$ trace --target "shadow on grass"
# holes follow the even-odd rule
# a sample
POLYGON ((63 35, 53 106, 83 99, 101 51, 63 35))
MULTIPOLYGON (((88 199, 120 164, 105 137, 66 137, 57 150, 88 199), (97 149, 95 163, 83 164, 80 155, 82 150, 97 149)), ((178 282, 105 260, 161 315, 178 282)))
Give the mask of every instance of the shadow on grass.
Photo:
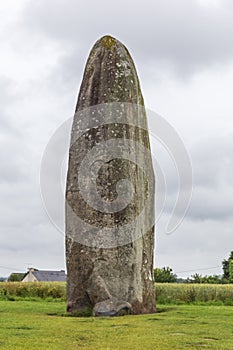
POLYGON ((157 307, 156 312, 155 314, 166 313, 172 311, 177 310, 177 307, 157 307))
MULTIPOLYGON (((82 311, 78 311, 74 313, 62 312, 57 312, 47 313, 48 316, 63 317, 91 317, 93 316, 92 311, 92 309, 88 309, 90 310, 82 311)), ((172 311, 177 310, 177 307, 157 307, 156 312, 150 316, 155 316, 156 317, 152 317, 148 319, 150 320, 159 320, 156 316, 157 314, 164 314, 172 311)), ((109 315, 107 318, 111 318, 109 315)), ((135 316, 139 316, 141 315, 135 315, 135 316)), ((115 316, 118 317, 122 317, 120 316, 115 316)), ((133 317, 134 315, 130 315, 133 317)))
POLYGON ((92 310, 90 309, 91 310, 82 311, 78 311, 74 313, 70 314, 72 313, 64 312, 66 313, 62 312, 59 312, 47 313, 48 316, 66 317, 91 317, 92 315, 92 310))

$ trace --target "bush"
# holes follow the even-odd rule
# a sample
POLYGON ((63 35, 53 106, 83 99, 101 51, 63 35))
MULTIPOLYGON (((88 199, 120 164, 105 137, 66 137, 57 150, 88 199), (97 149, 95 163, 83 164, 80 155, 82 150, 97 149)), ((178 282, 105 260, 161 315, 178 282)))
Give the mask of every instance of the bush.
POLYGON ((17 298, 38 299, 36 298, 44 299, 49 298, 56 299, 65 300, 66 296, 66 282, 31 282, 33 283, 27 282, 4 282, 0 284, 0 299, 17 300, 17 298))
MULTIPOLYGON (((220 285, 212 284, 188 284, 166 283, 155 283, 156 295, 156 301, 160 304, 179 304, 192 303, 224 305, 233 305, 233 285, 231 284, 220 285)), ((0 285, 0 300, 10 300, 15 301, 24 299, 25 300, 40 300, 42 299, 48 301, 62 301, 66 299, 66 283, 64 282, 2 282, 0 285)))
POLYGON ((174 283, 176 281, 176 277, 173 272, 171 268, 169 267, 164 267, 162 268, 155 268, 154 271, 154 281, 160 283, 174 283))
POLYGON ((225 305, 233 305, 233 285, 227 284, 229 285, 204 284, 181 284, 159 283, 155 283, 156 293, 156 302, 163 304, 171 303, 175 304, 186 303, 221 303, 225 305))

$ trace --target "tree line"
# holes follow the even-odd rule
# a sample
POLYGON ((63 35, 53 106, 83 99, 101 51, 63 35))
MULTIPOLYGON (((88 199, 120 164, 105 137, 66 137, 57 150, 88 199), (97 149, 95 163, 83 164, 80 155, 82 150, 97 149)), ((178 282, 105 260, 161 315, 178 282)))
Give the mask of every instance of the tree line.
POLYGON ((162 283, 199 283, 222 284, 226 284, 233 283, 233 251, 231 251, 231 252, 228 259, 224 259, 222 262, 222 266, 223 274, 221 275, 207 275, 203 276, 200 274, 196 273, 185 279, 184 278, 180 278, 174 273, 172 268, 170 267, 155 268, 154 271, 154 278, 155 282, 162 283))

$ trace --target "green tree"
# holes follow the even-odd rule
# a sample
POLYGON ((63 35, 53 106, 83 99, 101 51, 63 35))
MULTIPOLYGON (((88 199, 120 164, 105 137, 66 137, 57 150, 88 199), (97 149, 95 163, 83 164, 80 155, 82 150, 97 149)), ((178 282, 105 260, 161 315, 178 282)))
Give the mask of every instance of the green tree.
POLYGON ((197 273, 193 274, 195 275, 191 275, 191 279, 190 282, 193 283, 203 283, 203 279, 202 275, 201 275, 197 273))
POLYGON ((163 283, 167 282, 168 283, 174 283, 176 280, 176 276, 173 272, 172 268, 168 267, 165 267, 161 268, 155 268, 154 271, 154 278, 155 282, 163 283))
POLYGON ((222 278, 221 276, 215 275, 207 275, 203 276, 197 273, 196 273, 190 277, 192 278, 190 279, 188 279, 188 283, 199 283, 216 284, 221 284, 223 283, 222 278))
POLYGON ((229 282, 232 283, 233 283, 233 260, 232 258, 229 262, 229 282))
POLYGON ((222 278, 222 276, 216 275, 208 275, 210 276, 205 276, 204 279, 203 283, 216 284, 221 284, 223 283, 222 278))
POLYGON ((222 262, 223 274, 223 278, 233 283, 233 269, 232 265, 233 261, 233 251, 231 251, 231 252, 228 259, 224 259, 222 262))
POLYGON ((21 280, 25 277, 26 273, 12 273, 8 278, 8 282, 18 282, 23 281, 21 280))

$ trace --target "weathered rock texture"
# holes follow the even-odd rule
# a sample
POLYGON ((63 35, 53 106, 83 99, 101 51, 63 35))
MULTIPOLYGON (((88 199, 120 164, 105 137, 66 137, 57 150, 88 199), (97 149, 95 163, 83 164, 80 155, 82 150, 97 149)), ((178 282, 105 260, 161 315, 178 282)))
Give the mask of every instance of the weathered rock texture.
MULTIPOLYGON (((153 179, 153 171, 150 154, 149 137, 146 129, 138 127, 141 123, 136 118, 143 118, 143 124, 147 125, 143 99, 135 67, 128 51, 120 42, 109 36, 105 36, 95 44, 89 56, 79 94, 76 111, 79 112, 87 108, 105 103, 126 103, 139 105, 143 112, 135 115, 135 110, 128 108, 129 120, 125 124, 109 123, 86 131, 81 138, 71 143, 69 155, 69 162, 66 193, 66 248, 67 270, 67 311, 72 313, 83 312, 92 309, 95 315, 119 315, 130 312, 136 314, 155 312, 155 302, 153 274, 154 227, 145 225, 145 218, 154 216, 153 200, 145 210, 144 215, 138 222, 134 229, 128 228, 127 224, 133 221, 138 216, 145 206, 148 195, 149 187, 145 169, 140 168, 140 160, 144 159, 149 172, 153 179), (133 161, 129 161, 122 156, 105 163, 101 166, 96 179, 97 192, 107 204, 117 199, 116 185, 119 180, 127 179, 133 184, 134 194, 129 205, 118 211, 108 213, 91 207, 81 195, 78 180, 79 173, 82 160, 96 143, 114 138, 118 140, 131 140, 134 144, 133 161), (101 230, 105 227, 114 229, 114 235, 116 241, 112 246, 107 248, 93 237, 93 243, 90 242, 91 230, 87 234, 88 239, 87 244, 79 237, 83 236, 83 228, 74 221, 71 211, 83 221, 101 230), (119 231, 124 225, 127 238, 124 245, 119 237, 119 231), (138 144, 147 149, 149 153, 143 153, 138 144)), ((80 112, 74 118, 71 139, 76 132, 80 121, 80 112)), ((154 184, 153 180, 149 190, 154 192, 154 184)))
POLYGON ((99 303, 95 304, 93 311, 93 315, 96 316, 119 316, 128 315, 133 313, 132 306, 127 302, 120 300, 112 297, 108 299, 99 303))

